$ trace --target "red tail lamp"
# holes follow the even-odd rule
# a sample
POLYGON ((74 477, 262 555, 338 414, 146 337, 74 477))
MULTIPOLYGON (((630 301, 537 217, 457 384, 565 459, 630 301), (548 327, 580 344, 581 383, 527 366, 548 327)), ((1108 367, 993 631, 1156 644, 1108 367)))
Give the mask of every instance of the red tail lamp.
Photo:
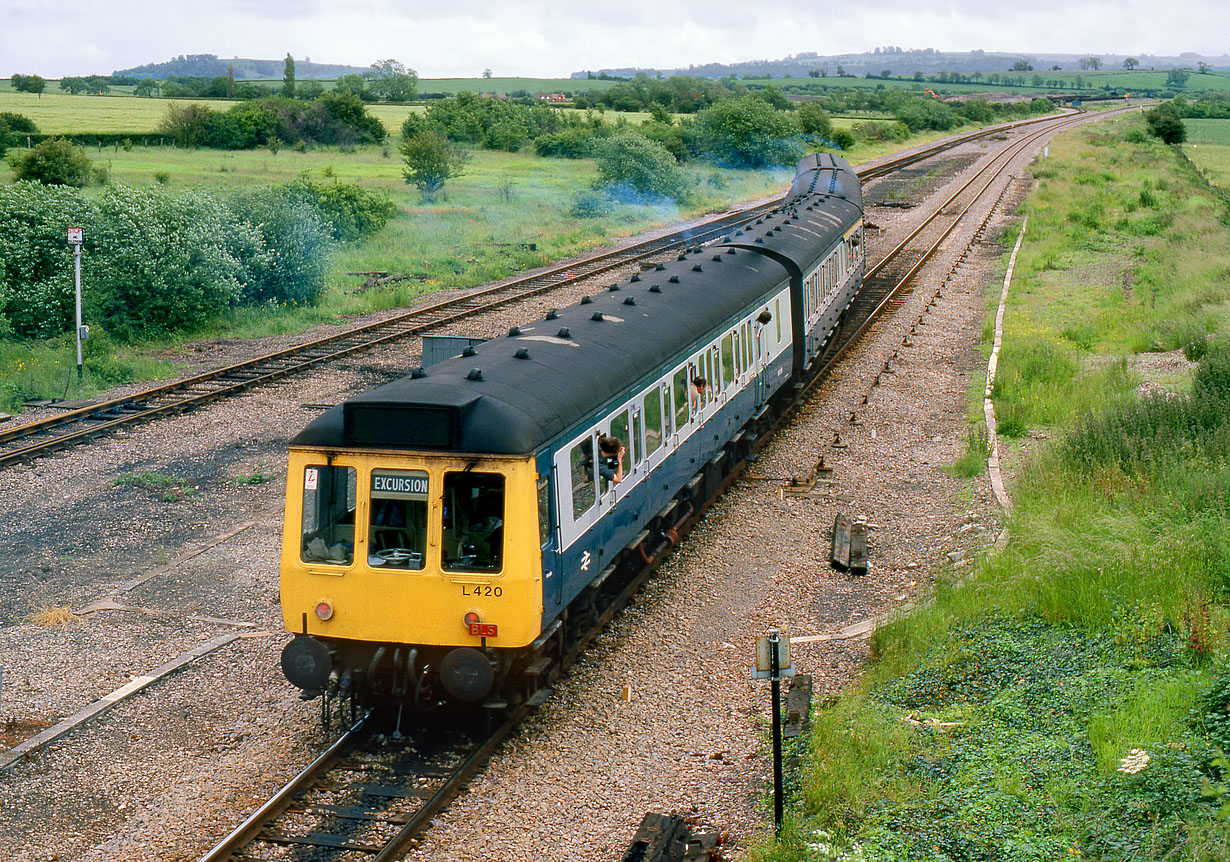
POLYGON ((333 609, 329 601, 323 600, 316 604, 315 609, 316 616, 322 621, 328 621, 333 615, 333 609))

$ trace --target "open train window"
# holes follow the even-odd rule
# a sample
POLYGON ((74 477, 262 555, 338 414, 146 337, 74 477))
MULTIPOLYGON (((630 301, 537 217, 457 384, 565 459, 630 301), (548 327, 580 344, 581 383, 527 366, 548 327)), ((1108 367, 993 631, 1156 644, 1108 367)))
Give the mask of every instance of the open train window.
POLYGON ((425 564, 429 478, 425 471, 407 470, 375 469, 371 473, 370 490, 371 503, 368 530, 368 564, 374 567, 422 570, 425 564))
MULTIPOLYGON (((623 445, 625 450, 622 460, 623 475, 627 476, 631 471, 632 462, 638 445, 630 432, 629 415, 626 410, 614 415, 610 422, 610 436, 617 438, 623 445)), ((607 487, 604 480, 603 491, 605 492, 607 487)))
POLYGON ((690 384, 687 365, 675 373, 673 380, 675 425, 676 430, 689 422, 689 398, 690 384))
POLYGON ((644 398, 645 440, 646 457, 650 456, 662 446, 665 435, 669 434, 669 429, 664 429, 662 421, 662 402, 661 389, 655 385, 644 398))
POLYGON ((733 333, 728 333, 723 339, 721 343, 721 357, 722 375, 723 387, 728 386, 733 382, 735 375, 735 356, 734 337, 733 333))
POLYGON ((355 533, 355 514, 357 495, 357 475, 354 468, 328 465, 309 465, 304 470, 303 491, 301 558, 304 562, 337 565, 350 565, 353 561, 355 533))
POLYGON ((573 520, 580 520, 592 507, 596 500, 593 443, 591 437, 587 437, 572 448, 569 458, 572 486, 572 494, 573 520))
POLYGON ((445 571, 497 572, 502 568, 504 534, 505 478, 502 474, 465 471, 445 473, 442 518, 441 566, 445 571))

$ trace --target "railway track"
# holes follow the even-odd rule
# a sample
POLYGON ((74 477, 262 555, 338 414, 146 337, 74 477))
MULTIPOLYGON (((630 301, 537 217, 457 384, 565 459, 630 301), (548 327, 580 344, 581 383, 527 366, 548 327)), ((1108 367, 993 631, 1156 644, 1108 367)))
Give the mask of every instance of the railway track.
MULTIPOLYGON (((780 198, 753 207, 724 214, 711 220, 645 242, 634 244, 445 300, 441 300, 379 322, 355 327, 334 335, 154 387, 116 399, 62 405, 60 414, 0 430, 0 469, 101 437, 126 426, 191 410, 216 400, 229 397, 380 345, 423 334, 465 318, 556 289, 678 248, 698 246, 759 218, 780 204, 780 198)), ((875 166, 857 171, 861 181, 880 177, 970 141, 1038 124, 1055 123, 1055 117, 1045 117, 992 127, 945 140, 875 166)))
MULTIPOLYGON (((204 857, 201 862, 274 858, 273 846, 298 848, 318 860, 334 854, 357 854, 379 862, 399 858, 532 708, 524 705, 501 718, 483 733, 460 739, 455 726, 448 732, 417 729, 412 740, 399 741, 373 732, 376 716, 366 715, 204 857)), ((976 173, 867 273, 877 286, 853 308, 861 318, 818 360, 814 373, 794 403, 801 403, 817 383, 871 324, 901 298, 910 280, 1020 151, 1039 136, 1067 124, 1051 124, 1013 144, 976 173), (910 253, 911 245, 963 194, 971 197, 926 249, 910 253), (891 278, 886 272, 903 259, 891 278)), ((570 649, 560 668, 567 668, 652 574, 665 556, 660 550, 625 568, 612 567, 603 588, 609 600, 588 635, 570 649)), ((705 503, 671 512, 667 519, 677 540, 701 519, 709 503, 741 475, 742 467, 737 467, 705 503)), ((752 448, 761 448, 793 411, 786 407, 775 424, 752 448)), ((995 209, 993 205, 974 234, 980 234, 995 209)))

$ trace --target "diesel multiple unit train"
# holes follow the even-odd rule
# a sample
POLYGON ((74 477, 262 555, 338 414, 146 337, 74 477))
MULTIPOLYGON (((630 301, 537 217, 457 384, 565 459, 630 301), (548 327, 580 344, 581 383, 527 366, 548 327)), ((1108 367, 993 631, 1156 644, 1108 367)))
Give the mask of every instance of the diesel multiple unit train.
POLYGON ((541 699, 572 640, 586 635, 619 568, 647 564, 679 539, 676 530, 714 493, 799 390, 861 284, 865 268, 862 197, 857 177, 845 160, 819 153, 802 160, 784 205, 736 234, 657 266, 449 359, 346 401, 322 414, 291 441, 281 571, 281 599, 285 628, 295 635, 281 654, 283 671, 306 696, 338 691, 371 702, 389 700, 426 709, 449 701, 498 707, 541 699))

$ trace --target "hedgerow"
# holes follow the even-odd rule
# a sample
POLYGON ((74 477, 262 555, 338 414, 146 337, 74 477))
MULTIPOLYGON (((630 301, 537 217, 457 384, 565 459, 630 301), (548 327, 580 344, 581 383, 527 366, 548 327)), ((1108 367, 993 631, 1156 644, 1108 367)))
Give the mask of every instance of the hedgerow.
POLYGON ((85 231, 83 291, 88 317, 112 337, 124 341, 192 331, 233 307, 268 303, 306 304, 315 302, 324 288, 331 254, 337 242, 359 239, 382 228, 396 211, 389 199, 345 183, 317 183, 305 178, 293 183, 220 197, 200 190, 174 195, 161 190, 111 186, 96 200, 70 188, 19 181, 0 190, 0 333, 26 338, 49 338, 71 329, 74 310, 73 266, 64 231, 71 224, 85 231))

